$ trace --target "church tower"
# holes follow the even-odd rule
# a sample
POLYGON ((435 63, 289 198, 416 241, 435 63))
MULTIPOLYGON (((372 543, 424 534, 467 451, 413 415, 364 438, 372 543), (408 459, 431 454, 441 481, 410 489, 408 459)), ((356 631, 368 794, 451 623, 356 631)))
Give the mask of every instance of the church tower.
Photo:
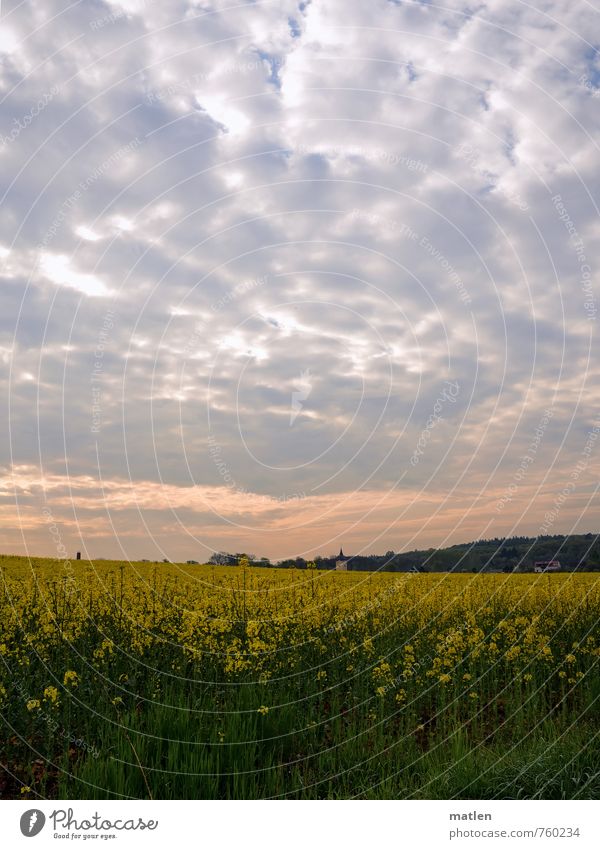
POLYGON ((340 552, 336 561, 336 568, 335 566, 336 571, 348 571, 348 562, 343 552, 343 548, 341 546, 340 552))

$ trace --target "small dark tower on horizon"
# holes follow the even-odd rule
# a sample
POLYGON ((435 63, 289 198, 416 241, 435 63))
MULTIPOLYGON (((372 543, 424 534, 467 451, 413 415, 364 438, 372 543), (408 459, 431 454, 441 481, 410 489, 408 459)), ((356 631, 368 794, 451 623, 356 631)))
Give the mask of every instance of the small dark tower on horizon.
POLYGON ((345 556, 343 552, 343 548, 341 546, 339 556, 338 554, 339 559, 345 559, 345 556))

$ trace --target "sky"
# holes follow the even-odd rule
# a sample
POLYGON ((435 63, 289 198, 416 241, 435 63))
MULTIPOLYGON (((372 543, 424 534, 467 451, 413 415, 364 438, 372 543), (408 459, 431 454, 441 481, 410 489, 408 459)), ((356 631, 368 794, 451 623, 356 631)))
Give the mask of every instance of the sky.
POLYGON ((215 550, 246 551, 275 559, 318 554, 402 551, 499 536, 598 532, 600 499, 598 318, 600 79, 600 15, 589 2, 432 2, 319 0, 238 3, 206 0, 45 0, 44 4, 2 1, 0 21, 0 550, 31 555, 206 560, 215 550))

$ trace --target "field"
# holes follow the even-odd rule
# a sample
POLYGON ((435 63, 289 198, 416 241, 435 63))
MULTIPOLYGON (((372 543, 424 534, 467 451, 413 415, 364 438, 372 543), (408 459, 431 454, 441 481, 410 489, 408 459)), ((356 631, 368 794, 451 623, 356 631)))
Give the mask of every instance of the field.
POLYGON ((556 798, 597 798, 600 794, 600 752, 598 747, 600 578, 592 574, 493 575, 354 573, 157 564, 45 560, 5 557, 0 559, 0 709, 3 725, 0 737, 0 795, 4 798, 556 798))

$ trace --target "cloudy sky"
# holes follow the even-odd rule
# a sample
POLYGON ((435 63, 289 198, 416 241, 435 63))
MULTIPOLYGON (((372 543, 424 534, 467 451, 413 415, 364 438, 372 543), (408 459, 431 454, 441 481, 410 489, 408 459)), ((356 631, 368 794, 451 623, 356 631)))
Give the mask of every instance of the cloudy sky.
POLYGON ((275 558, 339 550, 385 552, 505 535, 598 531, 600 450, 597 316, 599 247, 600 15, 587 0, 457 2, 317 0, 237 3, 226 0, 48 0, 37 4, 3 0, 0 21, 0 385, 0 510, 3 551, 54 556, 61 547, 96 557, 206 559, 213 550, 245 550, 275 558))

